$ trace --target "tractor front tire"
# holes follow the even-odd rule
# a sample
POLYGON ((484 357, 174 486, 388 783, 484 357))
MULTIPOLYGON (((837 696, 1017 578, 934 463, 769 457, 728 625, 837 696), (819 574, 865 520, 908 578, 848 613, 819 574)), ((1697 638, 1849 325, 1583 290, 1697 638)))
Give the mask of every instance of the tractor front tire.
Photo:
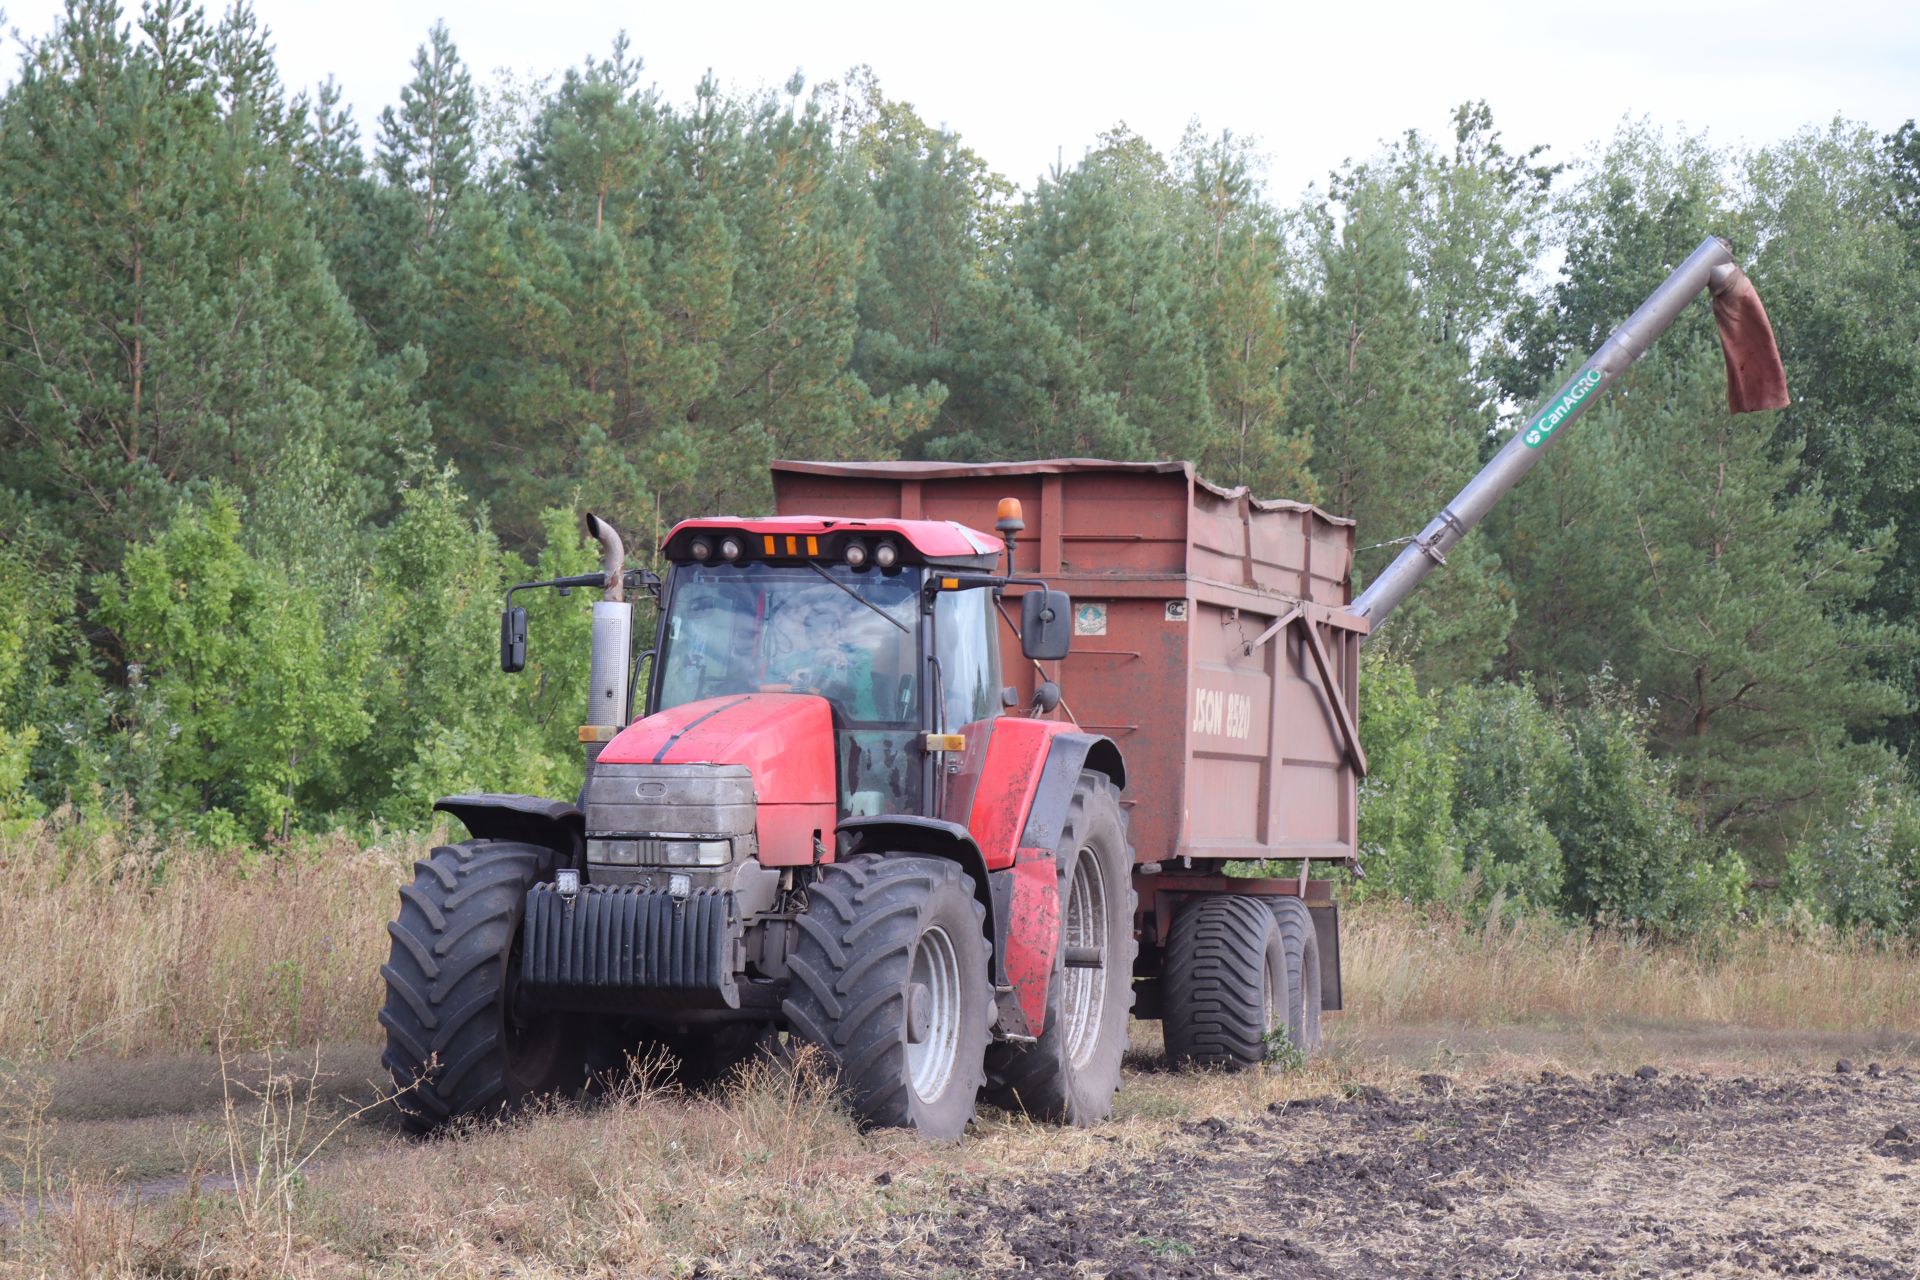
POLYGON ((1043 1031, 1034 1043, 997 1043, 988 1050, 986 1099, 999 1107, 1055 1123, 1091 1125, 1110 1117, 1127 1043, 1128 1016, 1133 1004, 1134 925, 1133 852, 1128 840, 1126 819, 1111 779, 1090 770, 1080 777, 1056 853, 1061 911, 1060 932, 1049 982, 1043 1031), (1072 950, 1099 952, 1098 965, 1068 964, 1072 950))
POLYGON ((590 1051, 581 1021, 561 1014, 538 1014, 516 1008, 517 943, 528 887, 552 872, 555 854, 543 846, 510 841, 474 840, 435 848, 427 860, 416 863, 414 882, 400 890, 401 910, 388 927, 392 942, 389 962, 380 969, 388 992, 379 1020, 388 1032, 383 1061, 396 1083, 395 1105, 408 1129, 424 1134, 459 1116, 499 1115, 537 1096, 576 1091, 589 1083, 590 1051))
POLYGON ((790 1033, 826 1054, 856 1115, 867 1125, 908 1128, 934 1139, 958 1139, 974 1113, 993 1010, 983 912, 970 877, 951 861, 918 856, 866 854, 824 866, 808 890, 807 906, 796 918, 796 940, 788 960, 791 979, 783 1010, 790 1033))
MULTIPOLYGON (((1310 919, 1295 920, 1293 909, 1273 906, 1253 895, 1211 894, 1189 898, 1174 914, 1163 970, 1165 1039, 1168 1056, 1175 1064, 1245 1071, 1278 1059, 1288 1046, 1303 1059, 1318 1048, 1319 1016, 1318 949, 1310 919), (1311 974, 1311 1020, 1307 1015, 1311 974)), ((1292 899, 1300 917, 1306 917, 1305 906, 1292 899)))

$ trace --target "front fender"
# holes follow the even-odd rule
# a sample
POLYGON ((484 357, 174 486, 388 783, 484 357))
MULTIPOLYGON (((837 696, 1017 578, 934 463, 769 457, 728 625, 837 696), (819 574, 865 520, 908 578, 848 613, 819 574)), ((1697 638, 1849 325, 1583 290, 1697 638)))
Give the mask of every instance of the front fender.
POLYGON ((437 800, 433 810, 449 814, 464 824, 474 839, 494 839, 530 843, 555 850, 558 864, 579 868, 584 860, 584 815, 578 806, 568 802, 528 795, 483 793, 455 795, 437 800))

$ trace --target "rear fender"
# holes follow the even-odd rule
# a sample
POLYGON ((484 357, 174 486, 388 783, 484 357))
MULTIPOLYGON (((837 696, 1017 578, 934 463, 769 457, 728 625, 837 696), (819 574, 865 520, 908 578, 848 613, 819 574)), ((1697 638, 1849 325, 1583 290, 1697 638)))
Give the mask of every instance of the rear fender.
POLYGON ((584 816, 577 804, 521 794, 462 794, 439 799, 432 808, 449 814, 464 824, 474 839, 494 839, 535 844, 554 850, 558 865, 580 868, 584 860, 584 816))
POLYGON ((1079 778, 1088 768, 1105 773, 1120 787, 1125 783, 1124 761, 1111 739, 1081 732, 1071 723, 1004 717, 995 722, 967 824, 994 879, 996 973, 1005 975, 995 983, 1011 995, 1001 1008, 1001 1031, 1037 1037, 1044 1030, 1047 993, 1058 944, 1061 908, 1055 856, 1079 778))

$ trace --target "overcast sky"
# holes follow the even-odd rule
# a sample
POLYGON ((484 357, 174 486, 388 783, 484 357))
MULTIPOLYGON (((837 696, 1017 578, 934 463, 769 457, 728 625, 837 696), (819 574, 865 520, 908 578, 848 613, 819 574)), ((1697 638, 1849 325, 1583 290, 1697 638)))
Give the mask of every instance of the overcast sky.
MULTIPOLYGON (((254 0, 276 38, 283 77, 296 89, 335 74, 369 138, 380 107, 396 100, 414 50, 435 18, 445 17, 464 57, 484 83, 496 67, 547 74, 604 51, 622 28, 668 98, 682 102, 709 67, 725 85, 778 85, 798 70, 815 83, 863 62, 874 67, 886 92, 956 131, 1007 176, 1027 186, 1061 154, 1072 163, 1102 130, 1122 120, 1159 147, 1171 149, 1189 120, 1255 137, 1271 160, 1271 191, 1287 201, 1341 163, 1414 126, 1439 135, 1454 103, 1485 97, 1510 144, 1551 143, 1555 158, 1572 159, 1630 114, 1707 133, 1715 143, 1767 142, 1840 113, 1886 131, 1920 112, 1920 4, 1849 0, 1625 1, 1553 13, 1554 5, 1493 0, 1431 0, 1405 5, 989 1, 939 6, 857 0, 626 4, 597 0, 327 0, 254 0)), ((0 0, 12 24, 30 37, 48 30, 59 7, 53 0, 0 0)))

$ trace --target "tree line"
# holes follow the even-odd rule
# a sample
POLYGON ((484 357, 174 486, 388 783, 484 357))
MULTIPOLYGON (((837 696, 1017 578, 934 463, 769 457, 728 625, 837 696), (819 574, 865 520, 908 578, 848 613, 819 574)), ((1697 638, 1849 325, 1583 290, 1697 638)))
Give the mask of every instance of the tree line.
POLYGON ((300 93, 280 83, 269 34, 243 4, 216 19, 186 0, 70 0, 54 33, 24 50, 0 116, 0 822, 134 820, 234 843, 347 824, 419 825, 434 794, 470 787, 566 791, 585 646, 581 598, 537 601, 535 669, 511 682, 491 670, 494 615, 505 582, 587 566, 573 514, 590 505, 645 547, 683 515, 766 509, 771 458, 1189 457, 1214 481, 1312 501, 1359 522, 1363 581, 1705 234, 1727 235, 1770 306, 1796 401, 1787 411, 1730 419, 1710 317, 1694 307, 1368 647, 1367 892, 1501 902, 1657 923, 1714 919, 1783 903, 1844 923, 1899 929, 1920 920, 1920 826, 1913 777, 1920 717, 1920 135, 1833 120, 1764 147, 1726 148, 1633 119, 1581 154, 1508 142, 1483 103, 1462 104, 1437 132, 1410 130, 1293 200, 1266 188, 1257 143, 1194 126, 1169 154, 1120 125, 1026 189, 858 69, 837 81, 729 93, 710 77, 677 101, 649 81, 627 40, 549 79, 477 81, 444 25, 429 32, 398 101, 362 130, 331 83, 300 93))

